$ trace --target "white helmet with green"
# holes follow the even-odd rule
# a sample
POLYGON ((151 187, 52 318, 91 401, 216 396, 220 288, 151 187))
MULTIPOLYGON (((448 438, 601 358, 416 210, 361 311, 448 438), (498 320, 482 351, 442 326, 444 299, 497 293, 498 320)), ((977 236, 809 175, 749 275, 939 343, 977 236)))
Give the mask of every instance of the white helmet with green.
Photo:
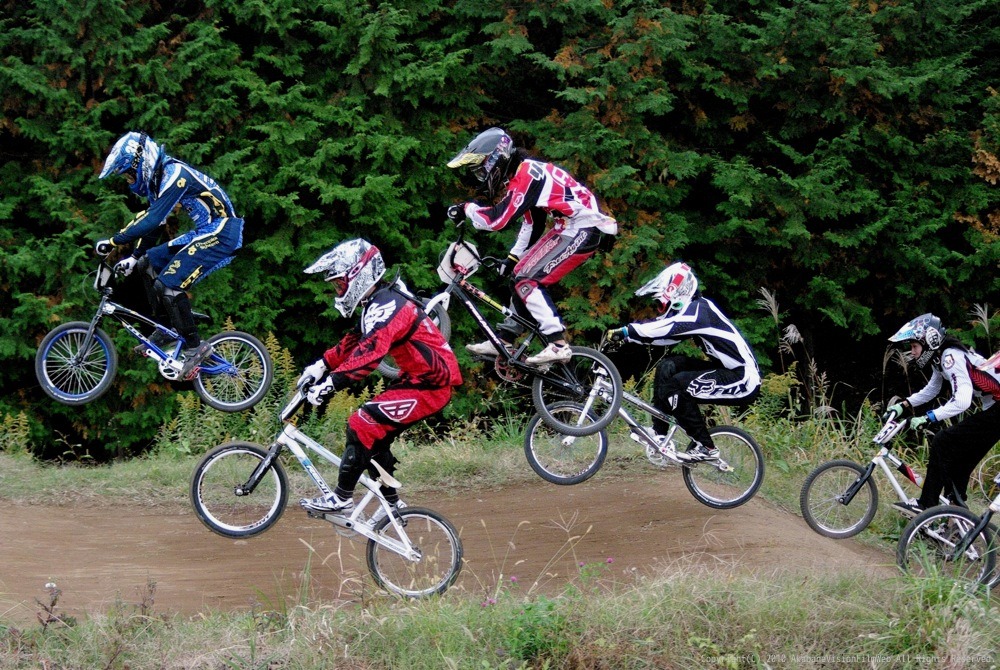
POLYGON ((940 319, 931 313, 926 313, 908 321, 888 340, 893 343, 907 344, 911 342, 919 343, 922 347, 921 355, 915 361, 919 368, 923 368, 934 356, 937 351, 944 344, 945 329, 940 319))
POLYGON ((684 311, 695 297, 699 287, 698 280, 689 266, 681 262, 676 262, 666 268, 635 292, 636 296, 652 295, 662 304, 664 312, 673 312, 680 313, 684 311))
POLYGON ((334 304, 344 317, 350 317, 358 305, 370 292, 385 273, 386 267, 379 249, 365 240, 359 238, 342 242, 318 259, 303 272, 310 274, 324 272, 326 281, 333 282, 337 295, 334 304))

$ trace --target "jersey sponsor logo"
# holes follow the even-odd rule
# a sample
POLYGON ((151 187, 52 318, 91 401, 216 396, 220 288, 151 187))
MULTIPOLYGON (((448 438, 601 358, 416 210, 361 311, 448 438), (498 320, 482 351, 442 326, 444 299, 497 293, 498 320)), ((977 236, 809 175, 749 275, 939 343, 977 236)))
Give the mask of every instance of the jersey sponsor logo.
POLYGON ((395 312, 395 303, 391 301, 384 304, 375 304, 371 305, 365 310, 363 320, 363 332, 367 333, 372 331, 378 324, 387 321, 395 312))
POLYGON ((180 289, 186 289, 194 283, 202 276, 203 266, 198 266, 180 285, 180 289))
POLYGON ((575 254, 587 238, 586 234, 581 234, 576 236, 565 250, 555 258, 545 265, 543 271, 547 274, 551 274, 557 267, 575 254))
POLYGON ((951 369, 955 364, 955 360, 953 355, 949 353, 944 356, 942 363, 943 369, 951 369))
POLYGON ((380 411, 389 419, 398 423, 402 422, 417 408, 417 401, 413 399, 407 399, 403 400, 389 401, 375 403, 371 403, 379 408, 380 411))

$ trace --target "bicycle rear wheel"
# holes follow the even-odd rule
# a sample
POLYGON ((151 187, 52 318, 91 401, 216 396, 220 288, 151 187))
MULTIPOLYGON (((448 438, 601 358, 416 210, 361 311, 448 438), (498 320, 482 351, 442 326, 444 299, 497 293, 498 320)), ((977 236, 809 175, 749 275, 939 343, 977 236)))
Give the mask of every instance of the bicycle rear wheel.
MULTIPOLYGON (((585 436, 570 436, 559 432, 546 424, 540 414, 535 414, 527 424, 524 442, 525 456, 531 468, 542 478, 551 483, 559 485, 573 485, 589 479, 602 467, 608 452, 608 434, 603 430, 585 436)), ((575 424, 583 412, 581 404, 571 402, 560 402, 550 406, 551 413, 562 422, 575 424)))
POLYGON ((536 409, 544 422, 557 431, 567 435, 580 436, 593 434, 607 427, 617 416, 623 398, 623 385, 619 372, 611 361, 603 353, 588 347, 572 346, 572 356, 569 362, 553 364, 537 372, 532 383, 532 396, 536 409), (564 401, 574 402, 587 409, 587 415, 580 414, 568 421, 564 412, 561 416, 553 411, 556 404, 564 401))
POLYGON ((442 593, 455 582, 461 570, 463 547, 457 531, 440 513, 424 508, 407 507, 398 511, 399 519, 394 523, 392 518, 387 516, 377 523, 374 530, 389 547, 370 538, 367 548, 367 562, 369 570, 377 584, 388 591, 405 598, 420 598, 442 593), (416 550, 413 556, 405 556, 408 546, 416 550))
POLYGON ((853 484, 865 475, 866 469, 853 461, 838 459, 820 465, 807 476, 800 493, 800 508, 804 519, 814 531, 824 536, 839 539, 849 538, 859 533, 869 525, 876 514, 879 497, 873 477, 869 476, 848 504, 843 502, 843 496, 853 484))
POLYGON ((720 461, 709 461, 683 466, 682 473, 685 484, 693 496, 701 503, 716 509, 731 509, 744 504, 754 496, 763 482, 764 472, 764 460, 760 448, 749 434, 739 428, 718 426, 709 431, 716 448, 720 450, 720 461), (719 463, 725 463, 729 468, 720 468, 719 463))
POLYGON ((942 505, 928 509, 911 520, 904 529, 897 546, 897 563, 904 571, 917 576, 944 576, 977 584, 988 584, 991 580, 995 569, 997 541, 995 528, 987 527, 973 538, 967 549, 959 556, 955 555, 956 545, 967 537, 981 519, 966 508, 942 505))
POLYGON ((216 447, 207 453, 198 464, 193 475, 190 490, 192 504, 199 519, 213 532, 228 537, 248 537, 262 533, 276 523, 285 509, 288 491, 287 478, 280 463, 275 459, 251 492, 244 489, 252 475, 268 456, 268 451, 259 445, 247 442, 231 442, 216 447))
POLYGON ((229 412, 243 411, 253 406, 265 396, 273 378, 274 366, 266 347, 255 337, 244 332, 232 331, 220 333, 209 339, 215 351, 202 365, 194 380, 194 389, 206 404, 220 411, 229 412))

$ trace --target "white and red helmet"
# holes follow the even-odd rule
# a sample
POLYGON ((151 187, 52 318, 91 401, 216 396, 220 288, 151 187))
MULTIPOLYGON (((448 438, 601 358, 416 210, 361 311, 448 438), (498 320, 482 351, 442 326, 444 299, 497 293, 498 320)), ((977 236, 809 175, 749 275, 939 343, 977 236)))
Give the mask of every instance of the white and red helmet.
POLYGON ((359 238, 342 242, 325 254, 303 271, 307 274, 325 272, 325 280, 334 284, 337 295, 334 304, 344 317, 350 317, 360 302, 378 282, 385 273, 386 267, 379 249, 365 240, 359 238))
POLYGON ((674 312, 681 313, 686 309, 696 295, 699 285, 698 280, 689 266, 681 262, 677 262, 670 265, 662 271, 658 275, 635 292, 636 296, 652 295, 662 304, 664 312, 674 312))

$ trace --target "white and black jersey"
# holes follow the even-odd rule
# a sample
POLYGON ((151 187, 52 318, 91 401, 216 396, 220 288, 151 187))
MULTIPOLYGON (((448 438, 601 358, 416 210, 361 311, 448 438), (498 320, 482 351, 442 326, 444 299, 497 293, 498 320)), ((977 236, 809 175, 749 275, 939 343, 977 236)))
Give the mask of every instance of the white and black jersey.
POLYGON ((695 297, 683 312, 666 314, 648 321, 631 323, 627 327, 627 341, 663 346, 672 346, 686 339, 694 339, 707 356, 717 361, 727 370, 738 370, 742 368, 743 374, 737 385, 747 389, 756 389, 760 386, 761 377, 754 355, 749 345, 736 327, 713 302, 703 297, 695 297))
POLYGON ((980 354, 957 347, 944 348, 932 367, 932 375, 926 386, 906 399, 910 406, 914 407, 928 403, 937 397, 945 382, 950 386, 951 396, 947 402, 933 410, 935 420, 942 421, 960 414, 969 409, 975 398, 979 398, 984 410, 990 408, 1000 394, 1000 371, 993 369, 984 372, 978 367, 986 361, 980 354))

